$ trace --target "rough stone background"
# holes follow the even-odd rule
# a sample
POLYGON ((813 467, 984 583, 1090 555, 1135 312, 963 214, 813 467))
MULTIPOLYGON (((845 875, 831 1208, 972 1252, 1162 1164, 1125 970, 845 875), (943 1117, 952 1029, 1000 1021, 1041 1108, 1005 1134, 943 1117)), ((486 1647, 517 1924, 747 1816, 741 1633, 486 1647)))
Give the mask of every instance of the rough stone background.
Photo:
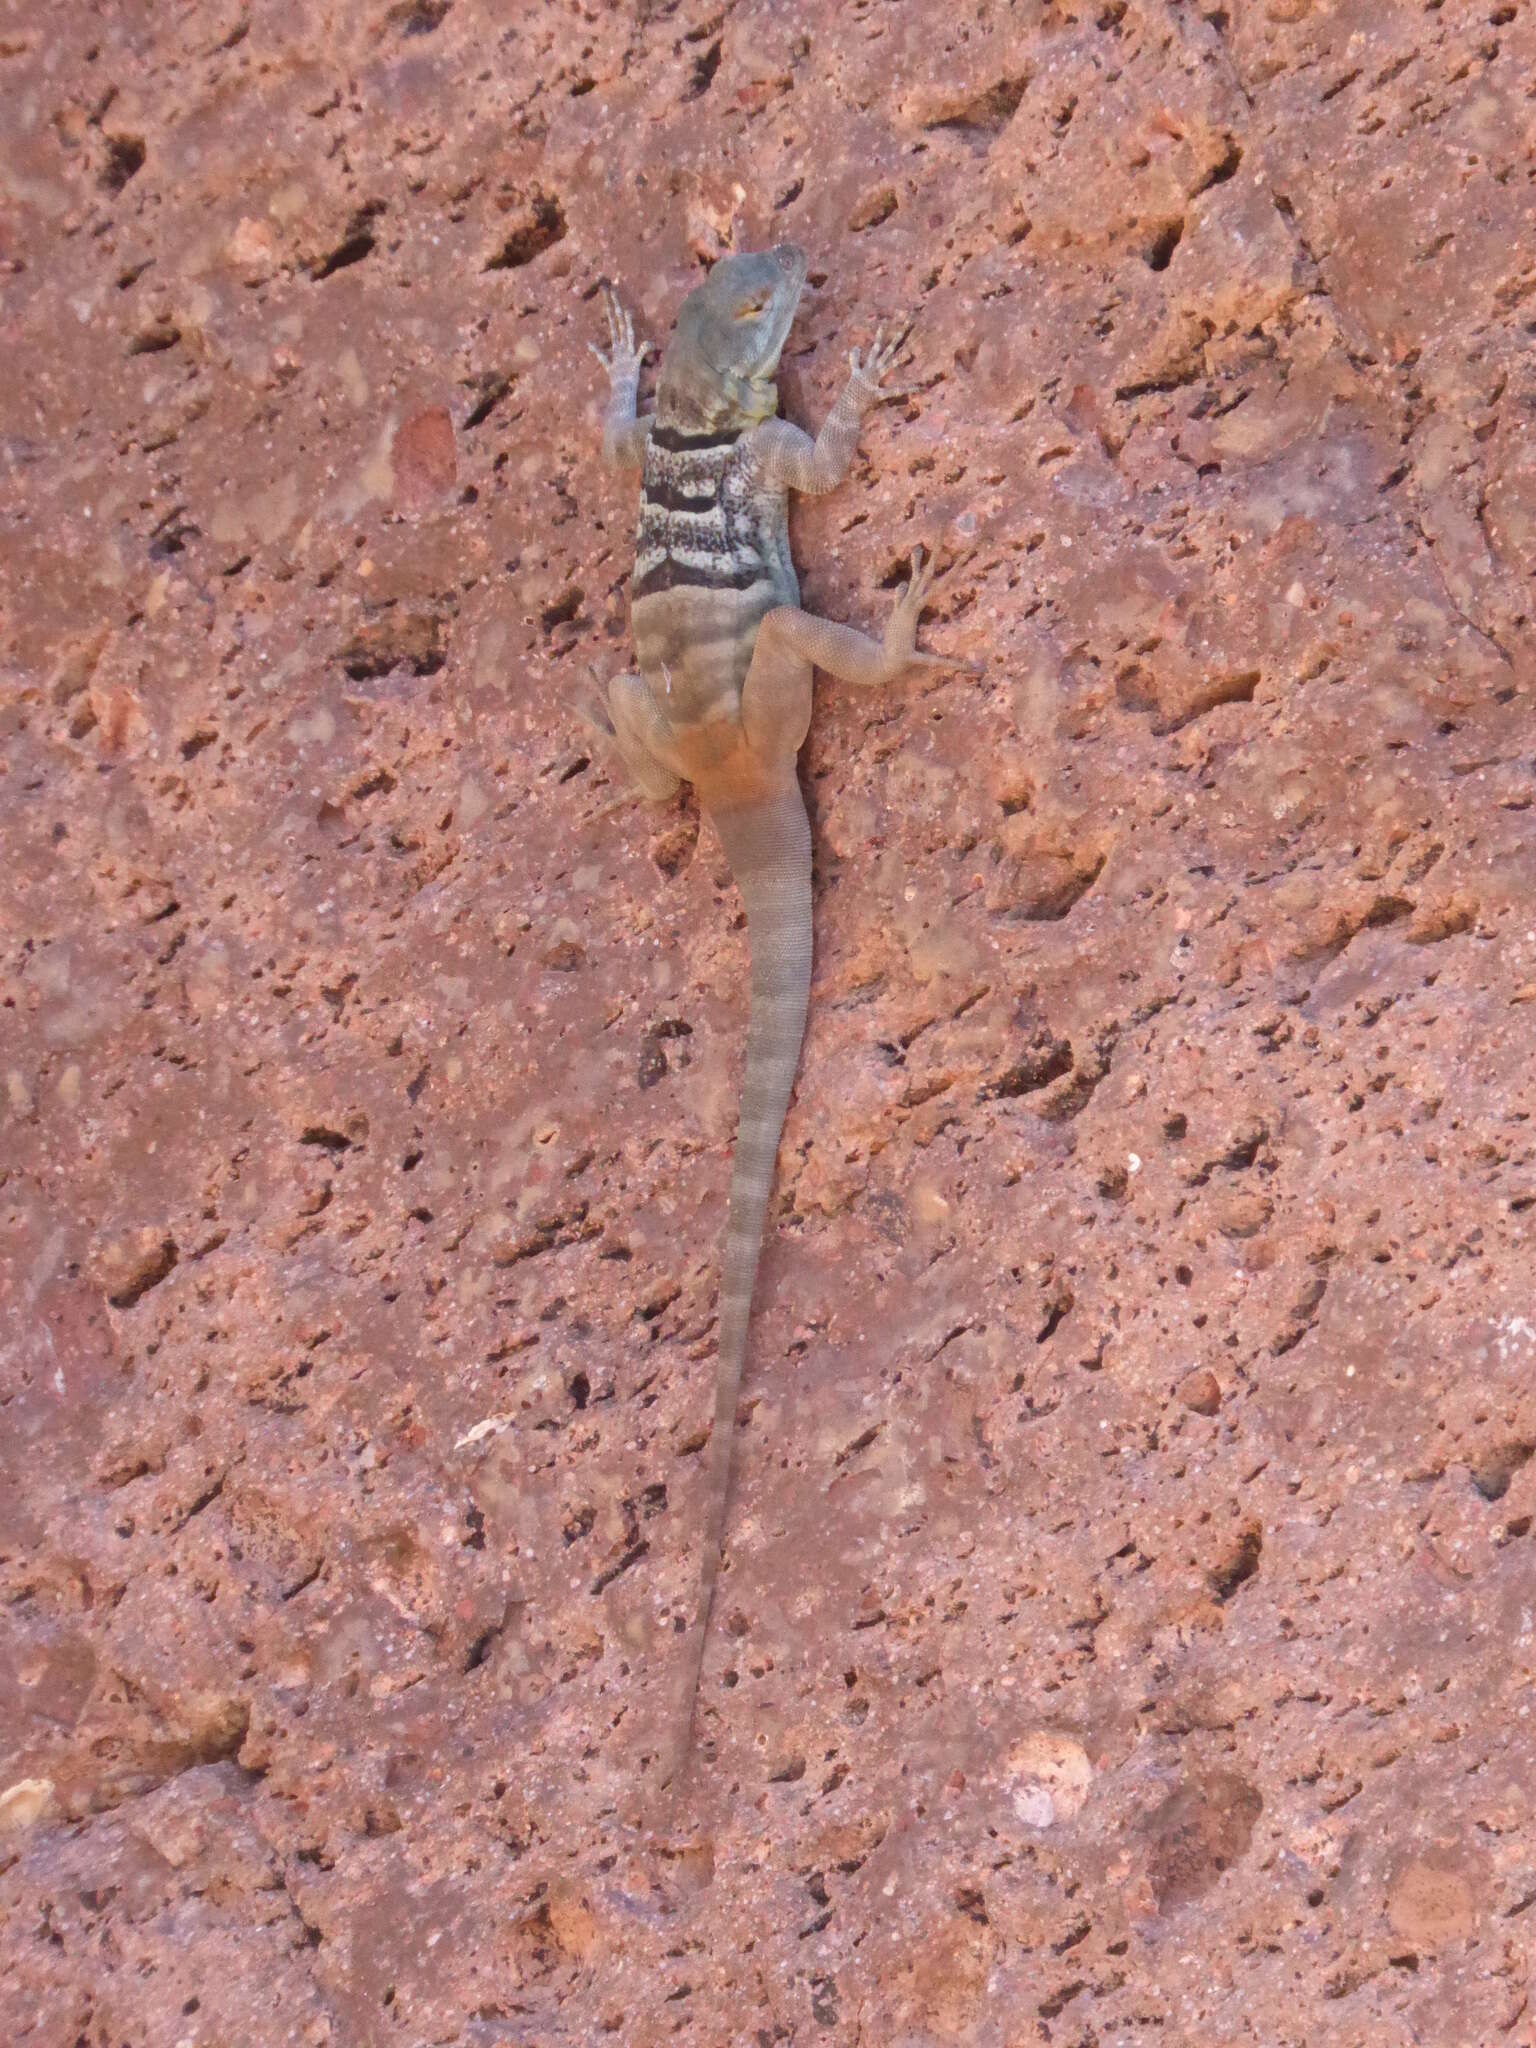
POLYGON ((540 4, 10 0, 0 14, 3 1007, 0 1011, 0 2035, 33 2048, 242 2044, 877 2043, 1069 2048, 1536 2042, 1536 1557, 1533 562, 1536 551, 1536 9, 1518 0, 540 4), (643 1805, 694 1581, 719 1226, 744 1026, 744 936, 718 849, 692 808, 630 805, 586 757, 561 695, 624 662, 632 497, 597 465, 599 281, 614 278, 654 340, 705 261, 793 235, 815 276, 785 361, 786 409, 814 423, 876 320, 917 311, 912 397, 875 417, 851 483, 795 517, 808 604, 874 624, 918 538, 953 566, 924 636, 987 667, 871 699, 826 685, 804 763, 816 829, 818 976, 737 1449, 740 1486, 704 1690, 710 1758, 676 1828, 648 1835, 643 1805))

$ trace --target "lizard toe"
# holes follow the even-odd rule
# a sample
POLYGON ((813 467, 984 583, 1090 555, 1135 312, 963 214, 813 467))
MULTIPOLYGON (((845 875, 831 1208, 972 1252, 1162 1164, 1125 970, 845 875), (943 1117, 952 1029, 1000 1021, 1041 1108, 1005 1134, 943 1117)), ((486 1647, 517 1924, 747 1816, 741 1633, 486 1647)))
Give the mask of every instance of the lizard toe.
POLYGON ((971 658, 963 656, 914 650, 911 659, 913 665, 931 672, 963 673, 978 677, 985 673, 984 664, 971 658))
POLYGON ((615 730, 607 710, 605 693, 595 675, 592 689, 583 688, 575 689, 563 694, 560 701, 569 714, 585 727, 610 740, 615 737, 615 730))

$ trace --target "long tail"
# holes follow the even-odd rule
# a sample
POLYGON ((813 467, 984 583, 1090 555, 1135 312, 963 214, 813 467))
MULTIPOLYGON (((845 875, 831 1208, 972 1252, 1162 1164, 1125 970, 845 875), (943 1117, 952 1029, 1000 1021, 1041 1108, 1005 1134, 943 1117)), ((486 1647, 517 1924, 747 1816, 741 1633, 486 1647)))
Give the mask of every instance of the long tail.
POLYGON ((750 1022, 721 1277, 715 1415, 709 1450, 708 1494, 698 1601, 676 1725, 676 1752, 667 1782, 677 1783, 690 1753, 693 1719, 725 1530, 730 1486, 732 1441, 747 1345, 752 1299, 784 1118, 797 1068, 806 1017, 812 954, 810 831, 803 798, 792 770, 786 786, 763 803, 711 812, 745 905, 751 956, 750 1022))

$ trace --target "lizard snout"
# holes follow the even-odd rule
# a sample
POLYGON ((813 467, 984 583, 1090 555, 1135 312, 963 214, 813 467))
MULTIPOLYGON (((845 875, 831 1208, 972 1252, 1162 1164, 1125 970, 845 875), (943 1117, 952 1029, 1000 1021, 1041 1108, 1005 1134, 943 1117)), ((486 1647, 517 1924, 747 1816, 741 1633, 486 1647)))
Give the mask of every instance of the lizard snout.
POLYGON ((799 283, 804 280, 808 267, 808 259, 804 250, 792 243, 776 245, 769 253, 786 275, 799 283))

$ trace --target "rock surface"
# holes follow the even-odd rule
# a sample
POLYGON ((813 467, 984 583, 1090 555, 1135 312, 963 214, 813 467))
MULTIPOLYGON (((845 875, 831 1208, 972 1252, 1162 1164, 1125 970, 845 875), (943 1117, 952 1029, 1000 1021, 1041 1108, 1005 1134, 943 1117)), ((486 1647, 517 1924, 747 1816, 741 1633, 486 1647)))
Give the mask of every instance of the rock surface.
POLYGON ((1 826, 6 859, 0 1115, 0 2036, 36 2045, 499 2043, 1450 2044, 1535 2041, 1536 1733, 1533 560, 1536 544, 1531 7, 1338 0, 818 6, 806 1, 101 7, 65 0, 0 21, 1 826), (818 420, 875 321, 919 309, 912 396, 872 421, 856 479, 795 517, 808 604, 870 624, 919 538, 953 566, 925 636, 987 668, 865 699, 826 685, 804 762, 817 845, 818 976, 738 1443, 738 1491, 704 1694, 711 1759, 660 1841, 641 1822, 695 1570, 719 1225, 744 1025, 744 939, 719 851, 692 809, 618 803, 560 700, 624 660, 632 498, 595 461, 600 281, 658 338, 701 261, 792 234, 815 277, 784 366, 786 409, 818 420))

